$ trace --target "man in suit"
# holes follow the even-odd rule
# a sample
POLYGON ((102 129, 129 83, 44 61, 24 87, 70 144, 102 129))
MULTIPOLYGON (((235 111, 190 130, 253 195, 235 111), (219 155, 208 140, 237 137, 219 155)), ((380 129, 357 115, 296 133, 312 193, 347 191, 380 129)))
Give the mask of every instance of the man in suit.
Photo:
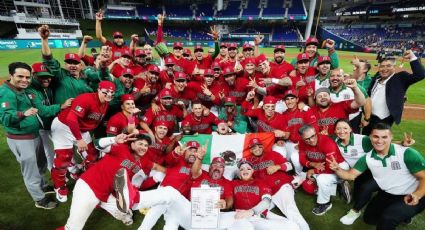
POLYGON ((413 73, 411 74, 405 71, 395 72, 395 58, 387 58, 383 59, 378 68, 378 72, 373 79, 368 90, 368 93, 372 100, 372 114, 370 118, 366 117, 363 119, 369 123, 363 130, 363 135, 369 135, 373 125, 377 123, 385 123, 392 126, 394 122, 398 125, 401 121, 404 103, 404 97, 408 88, 413 84, 425 78, 425 70, 423 66, 419 61, 417 57, 413 54, 412 50, 408 50, 404 55, 404 59, 410 61, 411 68, 413 73))

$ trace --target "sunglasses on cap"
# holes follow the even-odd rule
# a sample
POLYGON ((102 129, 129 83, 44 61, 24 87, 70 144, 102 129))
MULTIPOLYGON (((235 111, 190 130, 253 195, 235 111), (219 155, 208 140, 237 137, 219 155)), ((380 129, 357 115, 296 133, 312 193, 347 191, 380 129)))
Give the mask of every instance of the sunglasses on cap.
POLYGON ((304 64, 309 62, 309 60, 301 60, 296 63, 300 64, 304 64))
POLYGON ((133 79, 134 77, 135 76, 128 74, 123 75, 124 79, 125 78, 133 79))
POLYGON ((183 57, 189 57, 191 56, 187 54, 183 54, 183 57))
POLYGON ((114 36, 114 39, 122 39, 124 37, 120 36, 114 36))
POLYGON ((186 82, 186 79, 177 79, 174 81, 181 83, 186 82))
POLYGON ((183 48, 181 47, 175 47, 172 49, 177 50, 183 50, 183 48))

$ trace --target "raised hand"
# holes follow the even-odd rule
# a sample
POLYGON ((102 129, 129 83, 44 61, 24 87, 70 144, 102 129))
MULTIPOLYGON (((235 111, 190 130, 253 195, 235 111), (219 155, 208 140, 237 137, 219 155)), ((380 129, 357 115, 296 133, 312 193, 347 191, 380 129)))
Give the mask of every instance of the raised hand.
POLYGON ((40 36, 43 40, 48 39, 48 38, 50 34, 50 30, 48 25, 43 25, 38 28, 38 32, 40 36))
POLYGON ((339 165, 336 161, 333 155, 332 157, 331 155, 331 159, 327 159, 327 161, 329 164, 329 168, 334 171, 338 170, 340 167, 339 165))
POLYGON ((207 33, 207 35, 208 35, 214 39, 214 40, 218 40, 219 38, 220 33, 219 32, 217 29, 216 25, 215 25, 211 27, 210 28, 210 33, 207 33))
POLYGON ((250 100, 254 99, 255 93, 255 92, 256 91, 253 90, 249 91, 246 97, 246 101, 250 101, 250 100))
POLYGON ((254 88, 254 89, 259 87, 255 80, 256 79, 254 79, 251 77, 249 77, 249 82, 248 86, 254 88))
POLYGON ((259 33, 254 37, 254 41, 255 45, 257 45, 261 44, 264 39, 264 35, 262 35, 259 33))
POLYGON ((404 133, 404 140, 402 141, 402 145, 407 147, 412 145, 415 144, 415 140, 413 138, 412 132, 406 133, 405 131, 404 133))
POLYGON ((346 79, 348 80, 344 80, 344 84, 348 87, 352 89, 356 88, 357 86, 357 81, 354 79, 346 79))
POLYGON ((201 88, 204 95, 205 93, 205 95, 210 97, 211 95, 212 97, 212 92, 210 91, 206 85, 207 84, 203 84, 202 86, 201 84, 201 88))
POLYGON ((103 20, 104 12, 101 10, 100 10, 96 13, 95 18, 98 22, 99 21, 103 20))
POLYGON ((139 40, 139 36, 137 34, 133 34, 132 33, 131 38, 133 42, 138 42, 139 40))
POLYGON ((165 14, 158 14, 157 17, 158 26, 159 24, 160 26, 163 25, 163 21, 164 21, 166 17, 165 14))
POLYGON ((91 41, 92 39, 93 41, 93 37, 88 35, 85 35, 83 38, 84 43, 87 43, 91 41))

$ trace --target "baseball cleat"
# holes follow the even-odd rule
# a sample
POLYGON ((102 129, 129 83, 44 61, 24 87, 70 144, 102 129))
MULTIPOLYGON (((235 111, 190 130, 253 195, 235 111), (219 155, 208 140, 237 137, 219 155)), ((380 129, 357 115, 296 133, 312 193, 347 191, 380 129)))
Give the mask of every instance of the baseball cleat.
POLYGON ((361 213, 361 211, 357 212, 356 212, 352 209, 350 209, 347 213, 346 215, 341 218, 340 217, 340 222, 345 225, 352 225, 357 218, 360 217, 361 213))
POLYGON ((133 224, 133 217, 132 219, 133 214, 131 210, 129 212, 124 214, 122 219, 121 220, 123 223, 124 224, 128 226, 133 224))
POLYGON ((127 172, 124 168, 120 168, 117 172, 115 176, 113 185, 116 193, 116 197, 117 207, 121 212, 126 213, 128 212, 129 208, 130 201, 129 196, 128 179, 127 172))
POLYGON ((65 185, 64 187, 56 188, 54 190, 56 193, 56 198, 58 201, 63 203, 67 201, 68 189, 65 185))
POLYGON ((50 198, 48 197, 44 197, 44 198, 40 200, 35 202, 35 207, 48 210, 51 209, 55 208, 57 205, 57 203, 50 198))
POLYGON ((343 182, 338 184, 338 191, 343 199, 344 199, 347 204, 349 204, 350 203, 352 198, 351 196, 350 189, 350 185, 348 181, 343 181, 343 182))
POLYGON ((317 206, 312 210, 313 214, 320 216, 325 214, 326 212, 332 208, 332 204, 333 203, 329 202, 325 204, 317 204, 317 206))

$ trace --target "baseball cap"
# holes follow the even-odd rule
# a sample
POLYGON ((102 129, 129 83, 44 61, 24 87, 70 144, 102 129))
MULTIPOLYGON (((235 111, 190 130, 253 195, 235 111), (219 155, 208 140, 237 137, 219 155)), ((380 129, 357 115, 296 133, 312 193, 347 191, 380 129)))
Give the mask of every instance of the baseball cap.
POLYGON ((37 62, 32 65, 33 75, 37 77, 53 77, 53 75, 49 72, 48 71, 47 67, 42 63, 41 62, 37 62))
POLYGON ((206 69, 204 72, 204 76, 213 76, 214 75, 214 71, 211 69, 206 69))
POLYGON ((229 97, 225 97, 224 100, 224 105, 236 105, 236 98, 232 96, 227 96, 229 97))
POLYGON ((229 48, 227 49, 233 49, 231 48, 237 49, 238 47, 237 43, 233 42, 232 42, 230 43, 229 43, 227 47, 229 48))
POLYGON ((248 161, 245 159, 241 159, 238 163, 237 165, 238 169, 243 165, 247 164, 248 165, 252 168, 253 168, 253 167, 252 163, 248 161))
POLYGON ((322 92, 326 92, 326 93, 330 94, 330 90, 329 89, 325 87, 322 87, 318 89, 315 91, 315 96, 316 98, 318 94, 322 92))
POLYGON ((202 45, 200 44, 196 44, 194 47, 194 52, 197 52, 198 50, 202 52, 204 51, 202 45))
POLYGON ((298 93, 294 90, 287 90, 284 95, 284 99, 286 99, 286 97, 291 96, 299 98, 298 97, 298 93))
POLYGON ((267 57, 263 54, 260 54, 257 58, 256 56, 256 61, 257 65, 258 65, 264 62, 265 61, 267 61, 267 57))
POLYGON ((183 43, 179 42, 174 42, 173 44, 173 48, 183 48, 183 43))
POLYGON ((123 38, 123 34, 121 32, 117 31, 113 33, 113 38, 119 37, 123 38))
POLYGON ((297 55, 297 62, 299 62, 305 60, 309 60, 308 54, 304 53, 301 53, 297 55))
POLYGON ((115 91, 116 89, 116 87, 114 83, 110 81, 101 81, 99 84, 98 88, 101 89, 105 89, 115 91))
POLYGON ((200 146, 200 144, 196 141, 190 141, 186 143, 186 146, 190 148, 199 148, 200 146))
POLYGON ((259 138, 254 138, 250 140, 249 143, 249 148, 251 148, 257 145, 262 145, 262 143, 259 138))
POLYGON ((220 48, 224 47, 228 48, 228 46, 225 42, 221 42, 223 43, 220 43, 220 48))
POLYGON ((266 104, 275 104, 277 103, 277 99, 275 97, 271 96, 267 96, 263 99, 263 103, 266 104))
POLYGON ((166 58, 164 62, 165 62, 165 65, 174 65, 174 62, 172 58, 168 57, 169 58, 166 58))
POLYGON ((319 42, 316 37, 309 37, 306 41, 305 45, 307 46, 310 45, 314 45, 319 46, 319 42))
POLYGON ((234 69, 229 67, 226 67, 223 72, 223 76, 226 76, 231 75, 235 73, 234 69))
POLYGON ((137 57, 142 56, 146 56, 146 54, 145 50, 141 49, 137 49, 136 51, 135 49, 135 54, 133 54, 137 57))
POLYGON ((183 52, 185 54, 191 55, 192 53, 190 49, 186 48, 185 48, 183 52))
POLYGON ((167 125, 167 122, 165 121, 158 120, 154 122, 154 127, 161 126, 169 127, 167 125))
POLYGON ((277 45, 276 47, 275 45, 274 52, 281 51, 285 52, 286 50, 285 46, 283 45, 277 45))
POLYGON ((121 72, 120 76, 129 75, 134 76, 134 73, 132 69, 128 68, 124 68, 121 72))
POLYGON ((252 64, 256 65, 256 59, 252 57, 247 57, 249 58, 245 58, 243 62, 245 64, 243 65, 252 64))
POLYGON ((129 49, 124 49, 121 55, 121 57, 122 57, 126 56, 131 58, 132 56, 132 55, 129 49))
POLYGON ((187 74, 183 72, 176 72, 174 75, 174 80, 180 79, 184 79, 187 80, 187 74))
POLYGON ((64 60, 65 62, 69 60, 74 60, 72 61, 80 62, 81 60, 79 55, 75 53, 68 53, 66 54, 65 55, 64 60))
POLYGON ((214 157, 211 162, 211 164, 218 163, 225 164, 225 161, 223 157, 214 157))
POLYGON ((133 95, 129 94, 126 94, 122 95, 120 99, 121 99, 121 103, 123 103, 128 100, 132 100, 134 101, 135 99, 133 95))
POLYGON ((160 72, 159 68, 155 65, 150 65, 148 68, 148 70, 149 72, 153 72, 159 74, 160 72))
POLYGON ((248 50, 246 49, 251 49, 252 51, 253 47, 250 43, 244 43, 243 47, 243 51, 248 50))
POLYGON ((220 63, 216 61, 214 63, 213 61, 212 68, 213 70, 220 69, 221 69, 220 63))
POLYGON ((329 56, 319 56, 318 59, 317 65, 319 65, 323 63, 329 63, 330 65, 331 61, 331 60, 329 56))
POLYGON ((163 89, 159 94, 159 98, 161 99, 166 98, 173 98, 171 91, 172 90, 167 89, 163 89))
POLYGON ((190 122, 187 120, 183 120, 181 123, 182 128, 184 126, 190 126, 190 122))

